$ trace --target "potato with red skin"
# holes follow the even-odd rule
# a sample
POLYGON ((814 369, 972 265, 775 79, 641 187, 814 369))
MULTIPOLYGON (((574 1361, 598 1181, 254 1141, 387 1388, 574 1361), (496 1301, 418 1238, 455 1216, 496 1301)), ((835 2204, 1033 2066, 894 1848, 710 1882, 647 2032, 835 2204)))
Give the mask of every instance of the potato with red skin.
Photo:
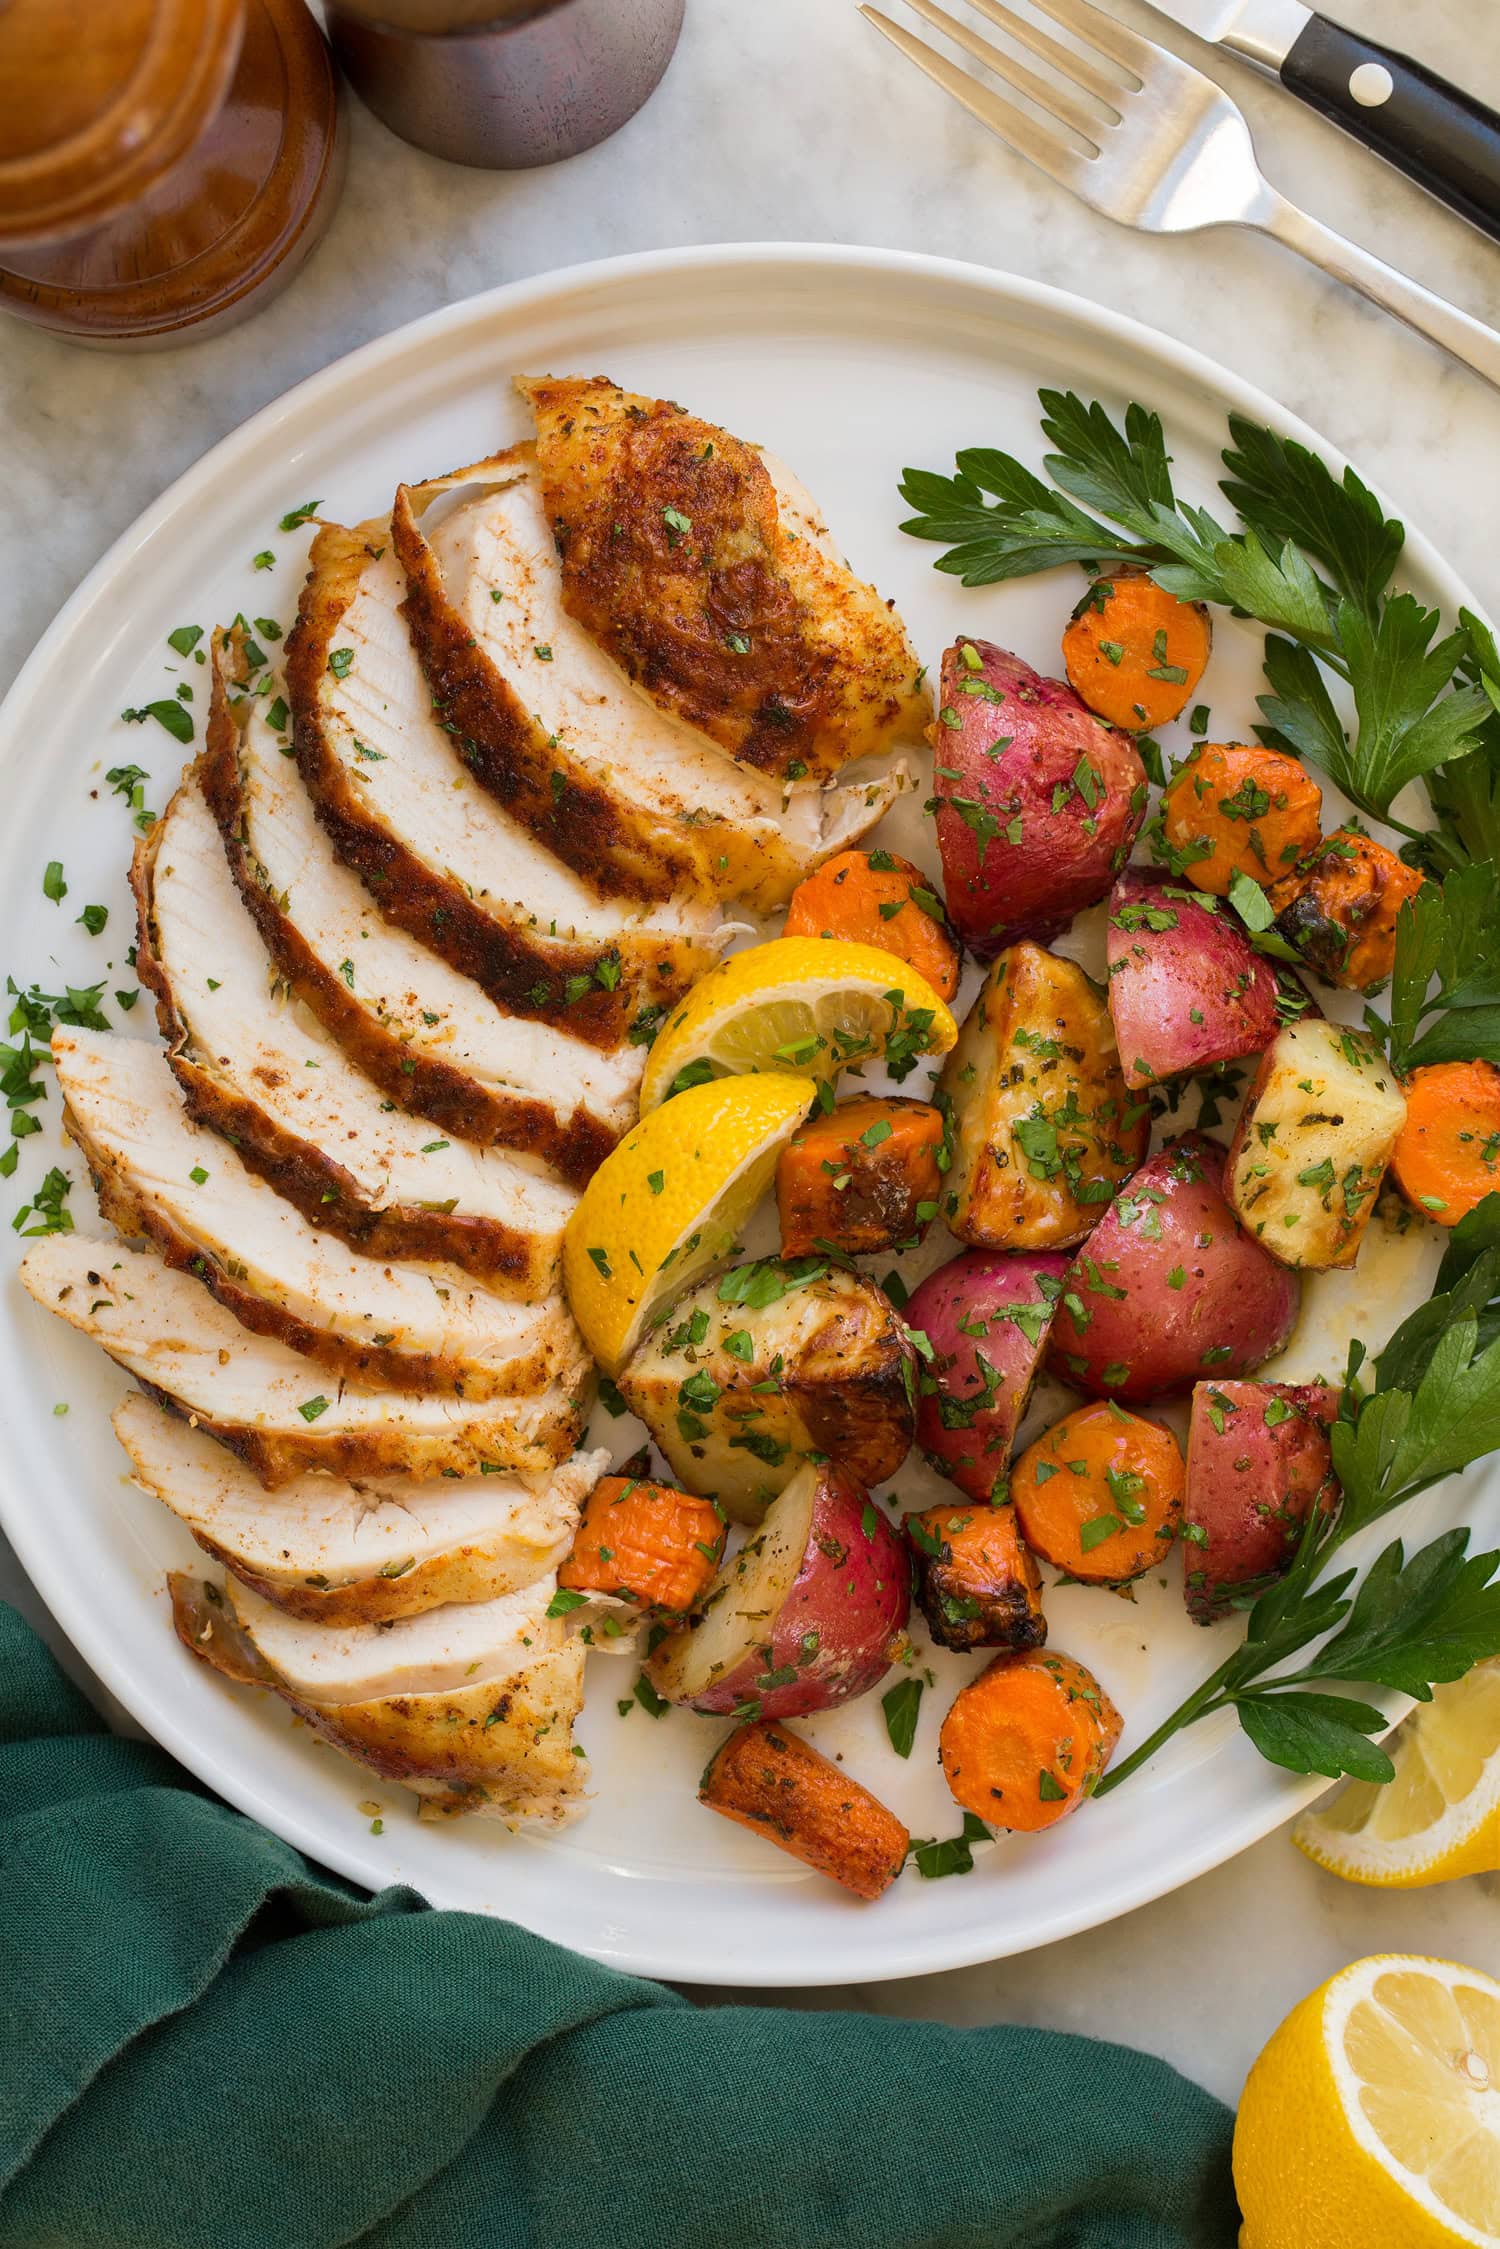
POLYGON ((1070 1267, 1049 1338, 1047 1364, 1060 1379, 1090 1395, 1137 1403, 1181 1394, 1198 1381, 1247 1375, 1285 1346, 1295 1325, 1300 1299, 1298 1278, 1240 1229, 1223 1191, 1225 1150, 1199 1133, 1190 1133, 1158 1150, 1119 1193, 1070 1267))
POLYGON ((942 1068, 935 1097, 950 1116, 951 1157, 942 1209, 952 1234, 977 1248, 1055 1251, 1085 1238, 1111 1194, 1134 1170, 1146 1151, 1150 1132, 1150 1104, 1127 1093, 1104 990, 1075 962, 1022 939, 996 958, 942 1068))
POLYGON ((720 1570, 691 1629, 666 1641, 648 1665, 649 1676, 664 1699, 709 1714, 784 1718, 831 1708, 866 1692, 880 1680, 902 1646, 910 1605, 910 1563, 899 1534, 862 1485, 833 1464, 808 1464, 771 1503, 759 1528, 720 1570))
POLYGON ((904 1311, 908 1328, 925 1337, 930 1348, 919 1367, 916 1441, 930 1463, 971 1499, 982 1504, 1003 1495, 1013 1440, 1026 1408, 1069 1260, 1061 1253, 969 1250, 935 1270, 915 1289, 904 1311))
POLYGON ((1206 1625, 1227 1612, 1236 1588, 1283 1574, 1291 1563, 1311 1507, 1330 1513, 1339 1497, 1328 1432, 1338 1410, 1339 1392, 1330 1385, 1226 1380, 1195 1386, 1189 1423, 1183 1544, 1185 1600, 1190 1616, 1206 1625))
POLYGON ((928 732, 934 748, 936 825, 950 920, 976 957, 987 960, 1019 936, 1047 937, 1106 894, 1115 871, 1126 862, 1145 815, 1148 777, 1130 737, 1096 718, 1066 683, 1042 677, 1020 658, 986 641, 964 640, 943 655, 939 716, 928 732))
POLYGON ((1262 1053, 1276 1036, 1278 984, 1273 970, 1233 921, 1142 868, 1126 867, 1111 891, 1108 931, 1108 999, 1127 1088, 1136 1089, 1183 1072, 1204 1070, 1225 1061, 1262 1053))

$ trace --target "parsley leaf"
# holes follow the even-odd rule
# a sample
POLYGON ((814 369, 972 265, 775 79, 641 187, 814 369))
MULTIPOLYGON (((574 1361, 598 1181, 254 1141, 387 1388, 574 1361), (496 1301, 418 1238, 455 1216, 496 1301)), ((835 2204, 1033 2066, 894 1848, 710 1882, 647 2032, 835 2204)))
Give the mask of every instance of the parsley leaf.
POLYGON ((1318 456, 1300 444, 1232 414, 1228 419, 1232 444, 1222 456, 1229 475, 1220 488, 1243 522, 1266 540, 1280 544, 1291 541, 1326 567, 1339 595, 1373 619, 1404 545, 1404 526, 1385 517, 1379 502, 1350 467, 1339 481, 1318 456))
POLYGON ((1500 870, 1493 861, 1454 868, 1441 884, 1429 879, 1404 905, 1398 918, 1390 1003, 1390 1051, 1393 1064, 1403 1073, 1420 1066, 1455 1060, 1486 1060, 1500 1064, 1500 870), (1425 1032, 1418 1027, 1432 1011, 1439 1011, 1425 1032))

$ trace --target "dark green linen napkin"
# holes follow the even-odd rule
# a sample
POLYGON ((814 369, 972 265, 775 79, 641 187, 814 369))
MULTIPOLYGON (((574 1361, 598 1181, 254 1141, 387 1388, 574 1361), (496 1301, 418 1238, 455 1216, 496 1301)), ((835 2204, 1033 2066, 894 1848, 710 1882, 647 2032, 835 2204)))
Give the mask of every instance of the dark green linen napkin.
POLYGON ((201 1791, 155 1748, 110 1736, 18 1615, 0 1603, 0 2249, 559 2249, 583 2240, 607 2249, 1179 2249, 1234 2249, 1228 2111, 1158 2060, 1108 2044, 1016 2028, 978 2029, 748 2006, 700 2008, 666 1989, 613 1973, 496 1919, 431 1909, 406 1888, 367 1899, 201 1791))

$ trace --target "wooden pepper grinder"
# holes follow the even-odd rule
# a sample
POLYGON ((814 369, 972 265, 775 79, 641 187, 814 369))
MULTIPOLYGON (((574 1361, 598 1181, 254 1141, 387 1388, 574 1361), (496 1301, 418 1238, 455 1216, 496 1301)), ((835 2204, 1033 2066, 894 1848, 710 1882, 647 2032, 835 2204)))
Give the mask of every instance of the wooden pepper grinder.
POLYGON ((318 240, 336 201, 344 154, 338 83, 322 34, 301 0, 0 0, 0 308, 76 341, 113 346, 184 342, 239 318, 285 283, 318 240))

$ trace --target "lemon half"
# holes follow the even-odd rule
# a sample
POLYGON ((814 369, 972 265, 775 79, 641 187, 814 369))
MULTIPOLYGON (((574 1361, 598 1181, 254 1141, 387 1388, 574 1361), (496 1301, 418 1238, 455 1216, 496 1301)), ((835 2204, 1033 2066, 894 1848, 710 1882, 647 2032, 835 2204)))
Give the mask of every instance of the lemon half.
POLYGON ((1435 1687, 1432 1702, 1418 1706, 1386 1745, 1396 1767, 1395 1777, 1385 1785, 1349 1781, 1330 1801, 1298 1818, 1292 1839, 1310 1859, 1347 1879, 1371 1886, 1401 1888, 1426 1886, 1467 1874, 1500 1869, 1500 1662, 1487 1662, 1452 1684, 1435 1687))
POLYGON ((607 1373, 616 1375, 658 1314, 716 1263, 727 1258, 771 1179, 780 1149, 806 1116, 816 1091, 812 1079, 783 1074, 728 1079, 695 1087, 643 1118, 598 1167, 571 1216, 564 1236, 563 1275, 569 1303, 590 1352, 607 1373))
POLYGON ((946 1053, 958 1036, 953 1015, 933 987, 909 964, 877 947, 846 940, 795 937, 775 939, 732 956, 700 980, 666 1022, 650 1050, 641 1090, 642 1113, 654 1108, 682 1085, 740 1074, 797 1072, 831 1082, 845 1065, 886 1057, 900 1063, 919 1053, 946 1053))
POLYGON ((1493 2249, 1500 2241, 1500 1984, 1475 1970, 1399 1954, 1357 1961, 1304 2000, 1278 2029, 1253 2067, 1241 2101, 1234 2139, 1234 2179, 1244 2218, 1241 2249, 1493 2249))

